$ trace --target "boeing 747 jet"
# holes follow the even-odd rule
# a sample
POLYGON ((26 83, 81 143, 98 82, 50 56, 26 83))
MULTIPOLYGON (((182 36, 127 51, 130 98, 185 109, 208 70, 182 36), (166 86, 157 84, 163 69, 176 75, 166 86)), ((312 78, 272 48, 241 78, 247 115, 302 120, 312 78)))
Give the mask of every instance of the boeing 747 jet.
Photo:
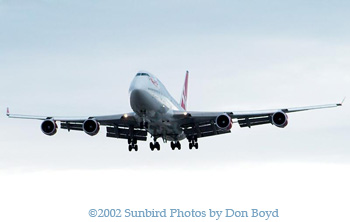
POLYGON ((133 112, 113 115, 78 117, 33 116, 27 115, 11 114, 7 107, 7 116, 11 118, 34 119, 43 121, 41 125, 41 129, 44 134, 51 136, 57 132, 57 122, 60 122, 61 129, 84 131, 87 135, 94 136, 99 132, 101 126, 106 126, 106 137, 125 139, 128 141, 128 147, 129 151, 138 150, 137 141, 146 141, 148 132, 152 137, 154 141, 149 144, 151 151, 160 150, 160 145, 157 141, 160 137, 164 142, 171 141, 171 150, 181 149, 180 141, 186 139, 189 141, 189 150, 193 148, 198 149, 198 139, 204 137, 212 136, 230 133, 234 119, 238 123, 240 127, 249 127, 265 124, 270 124, 282 128, 286 127, 288 123, 288 118, 287 113, 341 106, 343 103, 293 108, 287 108, 259 111, 235 111, 213 112, 205 112, 191 111, 187 110, 187 103, 188 81, 189 75, 187 70, 181 98, 179 103, 171 96, 161 81, 149 72, 139 71, 131 83, 129 90, 130 98, 130 104, 133 112))

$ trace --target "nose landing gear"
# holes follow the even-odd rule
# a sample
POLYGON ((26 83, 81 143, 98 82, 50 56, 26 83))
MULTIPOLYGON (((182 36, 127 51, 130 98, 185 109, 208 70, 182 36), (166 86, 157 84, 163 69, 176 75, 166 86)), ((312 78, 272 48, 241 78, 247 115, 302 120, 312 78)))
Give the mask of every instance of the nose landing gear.
POLYGON ((148 122, 142 121, 140 124, 140 128, 143 129, 148 129, 148 122))

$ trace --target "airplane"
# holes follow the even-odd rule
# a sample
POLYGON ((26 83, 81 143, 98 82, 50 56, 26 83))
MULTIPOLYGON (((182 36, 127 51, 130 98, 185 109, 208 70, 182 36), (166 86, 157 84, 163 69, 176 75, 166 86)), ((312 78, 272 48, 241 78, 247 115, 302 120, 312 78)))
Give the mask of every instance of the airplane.
POLYGON ((249 127, 265 124, 271 124, 277 127, 283 128, 287 126, 288 122, 288 118, 287 113, 318 109, 337 107, 342 105, 345 99, 341 103, 313 106, 293 108, 285 108, 268 110, 246 111, 208 112, 187 111, 187 102, 189 71, 186 72, 181 98, 179 103, 173 98, 159 79, 154 75, 146 71, 139 71, 132 81, 129 89, 130 101, 130 105, 133 111, 128 113, 112 115, 77 117, 41 116, 36 116, 16 114, 11 114, 8 107, 6 115, 10 118, 33 119, 42 120, 41 129, 44 134, 51 136, 57 132, 57 122, 60 122, 61 129, 82 131, 91 136, 96 135, 100 130, 100 126, 106 126, 106 137, 125 139, 128 141, 128 151, 138 151, 137 141, 146 141, 148 133, 153 137, 153 142, 150 142, 149 146, 152 151, 156 150, 160 151, 160 145, 157 139, 162 138, 163 142, 171 141, 170 145, 172 150, 181 149, 180 141, 186 139, 189 141, 189 149, 198 149, 198 139, 204 137, 212 136, 230 133, 233 123, 237 123, 241 127, 249 127))

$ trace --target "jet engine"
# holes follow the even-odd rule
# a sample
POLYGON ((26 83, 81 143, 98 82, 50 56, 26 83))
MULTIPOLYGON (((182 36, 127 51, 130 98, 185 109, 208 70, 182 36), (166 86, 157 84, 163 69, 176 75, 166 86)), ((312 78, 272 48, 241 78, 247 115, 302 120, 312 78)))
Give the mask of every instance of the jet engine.
POLYGON ((231 119, 232 120, 230 116, 225 113, 223 114, 222 114, 216 117, 216 124, 220 129, 225 130, 230 130, 232 127, 232 123, 231 119))
POLYGON ((97 134, 99 132, 100 128, 99 123, 94 119, 88 119, 84 121, 83 126, 83 131, 87 134, 91 136, 93 136, 97 134))
POLYGON ((47 119, 46 121, 45 119, 41 125, 41 128, 42 132, 46 135, 52 136, 52 135, 56 134, 57 130, 57 125, 55 121, 51 119, 47 119))
POLYGON ((280 111, 277 112, 272 115, 272 124, 278 127, 283 128, 286 126, 287 126, 288 122, 288 117, 284 112, 280 111))

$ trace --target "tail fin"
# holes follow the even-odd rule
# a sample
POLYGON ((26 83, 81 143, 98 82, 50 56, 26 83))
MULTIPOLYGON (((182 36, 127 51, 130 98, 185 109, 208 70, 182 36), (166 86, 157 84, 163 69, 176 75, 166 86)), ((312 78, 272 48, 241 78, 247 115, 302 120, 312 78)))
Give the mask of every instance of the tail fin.
POLYGON ((186 73, 184 85, 182 93, 181 98, 180 104, 183 109, 186 110, 187 106, 187 100, 188 84, 188 79, 189 73, 187 70, 186 73))

